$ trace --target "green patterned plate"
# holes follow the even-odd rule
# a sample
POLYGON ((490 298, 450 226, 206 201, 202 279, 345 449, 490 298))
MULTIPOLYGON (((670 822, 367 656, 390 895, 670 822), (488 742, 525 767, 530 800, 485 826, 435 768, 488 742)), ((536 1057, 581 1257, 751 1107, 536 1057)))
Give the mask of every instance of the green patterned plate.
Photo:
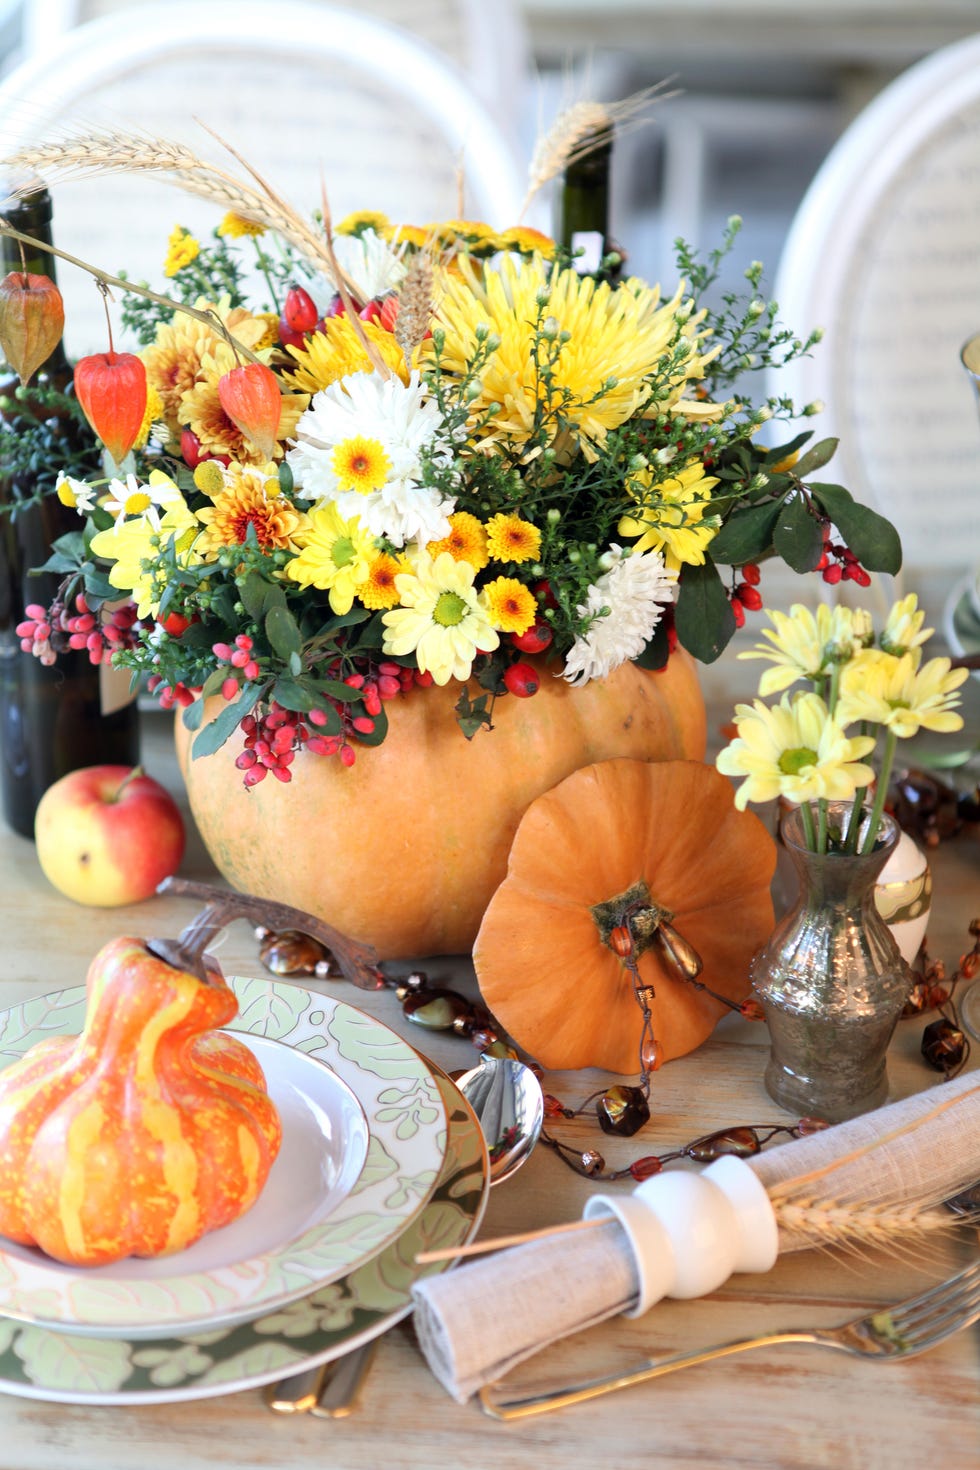
POLYGON ((330 1360, 379 1335, 411 1311, 411 1286, 421 1275, 446 1270, 444 1263, 421 1268, 413 1264, 416 1252, 461 1246, 474 1236, 482 1219, 489 1187, 485 1141, 474 1115, 454 1085, 440 1074, 438 1084, 449 1118, 449 1145, 434 1194, 417 1218, 384 1250, 337 1281, 260 1318, 200 1334, 139 1340, 123 1335, 113 1338, 66 1334, 0 1317, 0 1391, 23 1397, 83 1405, 113 1405, 184 1401, 255 1388, 330 1360))
MULTIPOLYGON (((297 986, 260 979, 232 978, 240 1009, 229 1029, 254 1036, 261 1063, 276 1059, 269 1076, 270 1093, 282 1112, 285 1142, 258 1201, 246 1215, 174 1256, 149 1260, 130 1259, 99 1268, 77 1268, 52 1260, 39 1251, 0 1240, 0 1314, 59 1330, 147 1337, 208 1330, 281 1308, 336 1280, 398 1238, 432 1195, 446 1152, 446 1116, 441 1094, 428 1064, 392 1030, 352 1006, 297 986), (354 1166, 336 1189, 330 1177, 337 1160, 312 1142, 319 1122, 324 1128, 352 1126, 350 1114, 326 1099, 318 1082, 326 1067, 352 1096, 366 1119, 369 1138, 353 1136, 354 1166), (307 1130, 296 1139, 296 1095, 306 1102, 307 1130)), ((81 1031, 85 991, 78 987, 30 1000, 0 1014, 0 1068, 43 1038, 81 1031)))

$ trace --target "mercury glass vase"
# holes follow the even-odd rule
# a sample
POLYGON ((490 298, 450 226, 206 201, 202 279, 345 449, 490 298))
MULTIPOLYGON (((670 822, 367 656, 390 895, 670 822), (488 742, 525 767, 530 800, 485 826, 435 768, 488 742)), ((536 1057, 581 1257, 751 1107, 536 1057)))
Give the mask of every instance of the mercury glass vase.
MULTIPOLYGON (((875 881, 898 843, 899 827, 884 815, 876 847, 868 854, 817 853, 807 850, 799 808, 784 815, 780 832, 800 878, 797 903, 778 924, 769 942, 754 957, 751 969, 753 985, 763 1007, 770 1034, 771 1050, 764 1081, 776 1103, 799 1116, 817 1116, 830 1123, 844 1120, 881 1105, 888 1095, 886 1052, 912 982, 911 972, 875 903, 875 881)), ((841 831, 850 816, 850 803, 828 803, 828 826, 841 831)))

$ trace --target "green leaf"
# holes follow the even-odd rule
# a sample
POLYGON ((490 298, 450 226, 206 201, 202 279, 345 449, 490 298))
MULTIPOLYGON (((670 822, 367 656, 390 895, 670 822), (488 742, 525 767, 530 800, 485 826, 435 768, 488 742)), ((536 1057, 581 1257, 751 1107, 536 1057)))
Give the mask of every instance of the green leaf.
POLYGON ((361 691, 341 681, 330 679, 321 679, 316 682, 315 687, 317 691, 343 702, 351 703, 361 699, 361 691))
POLYGON ((299 677, 303 670, 302 660, 297 652, 292 652, 289 658, 289 665, 290 673, 295 677, 299 677))
POLYGON ((669 644, 666 625, 662 620, 654 630, 644 649, 634 661, 639 667, 653 671, 661 669, 666 665, 669 655, 669 644))
POLYGON ((252 569, 246 576, 239 586, 239 597, 249 616, 256 622, 260 622, 264 617, 267 610, 270 585, 260 573, 252 569))
POLYGON ((192 758, 196 759, 212 754, 220 748, 235 731, 244 717, 249 714, 259 699, 263 686, 254 683, 244 685, 240 699, 232 704, 226 705, 215 718, 203 726, 193 743, 192 750, 192 758))
POLYGON ((735 631, 736 624, 726 592, 714 563, 708 560, 703 566, 685 565, 681 571, 675 617, 675 624, 680 644, 699 661, 706 664, 714 661, 727 645, 735 631))
POLYGON ((182 709, 182 720, 184 725, 188 730, 195 731, 200 728, 203 716, 203 697, 182 709))
POLYGON ((810 473, 823 467, 832 458, 838 447, 840 441, 836 438, 828 438, 817 442, 793 467, 793 472, 799 480, 804 480, 810 473))
POLYGON ((454 707, 458 724, 466 739, 470 740, 483 728, 492 729, 492 720, 489 710, 492 696, 484 694, 472 701, 465 687, 454 707))
POLYGON ((302 637, 296 620, 285 606, 272 606, 265 617, 265 632, 270 644, 277 655, 286 663, 290 662, 294 653, 298 658, 302 645, 302 637))
MULTIPOLYGON (((196 707, 203 710, 203 701, 209 697, 219 692, 226 678, 230 676, 230 671, 227 665, 223 665, 213 670, 208 676, 201 690, 200 698, 196 703, 196 707)), ((200 724, 200 715, 194 727, 198 728, 200 724)))
POLYGON ((786 443, 778 446, 766 446, 761 461, 763 469, 767 462, 777 464, 802 448, 812 437, 812 431, 803 431, 786 443))
POLYGON ((710 543, 710 554, 715 563, 739 566, 758 560, 771 549, 774 529, 782 508, 781 501, 768 501, 734 511, 710 543))
POLYGON ((811 512, 802 495, 796 494, 785 502, 782 508, 773 533, 773 546, 780 557, 796 572, 803 573, 813 570, 820 557, 823 547, 821 524, 811 512))
POLYGON ((902 550, 900 538, 896 530, 886 518, 856 501, 844 487, 830 484, 815 484, 807 487, 812 497, 837 528, 848 546, 867 570, 896 574, 902 567, 902 550))
POLYGON ((288 676, 281 676, 276 681, 272 690, 272 697, 285 708, 303 714, 313 708, 316 701, 309 689, 288 676))
POLYGON ((374 732, 366 733, 356 732, 354 737, 359 745, 372 746, 380 745, 386 737, 388 730, 388 718, 383 706, 377 715, 371 716, 374 720, 374 732))

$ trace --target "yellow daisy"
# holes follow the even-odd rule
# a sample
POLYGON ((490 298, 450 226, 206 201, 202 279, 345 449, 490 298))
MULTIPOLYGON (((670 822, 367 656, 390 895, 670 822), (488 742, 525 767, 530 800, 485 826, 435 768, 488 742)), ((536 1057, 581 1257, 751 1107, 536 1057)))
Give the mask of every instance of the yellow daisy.
POLYGON ((213 497, 213 505, 196 513, 204 529, 195 548, 206 559, 215 556, 223 547, 244 544, 251 527, 263 551, 294 550, 307 519, 282 492, 278 477, 267 464, 261 468, 233 461, 222 472, 222 487, 213 497))
POLYGON ((111 563, 107 578, 112 586, 132 594, 140 618, 155 617, 165 588, 165 573, 157 568, 161 548, 174 538, 178 565, 189 566, 202 560, 195 547, 199 526, 197 520, 180 496, 177 501, 169 505, 159 524, 148 515, 127 519, 121 516, 111 528, 97 533, 89 543, 95 555, 111 563))
POLYGON ((399 574, 395 579, 401 605, 383 614, 385 628, 383 646, 385 652, 399 657, 414 653, 419 670, 431 673, 436 684, 445 685, 452 679, 463 680, 468 678, 478 652, 490 652, 499 645, 499 639, 473 586, 474 569, 465 562, 458 562, 446 551, 433 560, 424 553, 419 557, 414 571, 399 574))
MULTIPOLYGON (((363 347, 358 333, 345 316, 327 319, 324 329, 308 336, 302 348, 290 347, 288 351, 296 366, 282 373, 285 381, 295 388, 310 393, 314 393, 355 372, 373 372, 373 367, 363 347)), ((404 357, 393 335, 372 322, 362 322, 361 327, 386 364, 408 383, 408 370, 404 357)))
POLYGON ((380 235, 389 227, 389 219, 385 214, 377 211, 364 210, 350 213, 338 224, 334 226, 335 233, 339 235, 357 235, 366 230, 371 230, 380 235))
POLYGON ((383 238, 393 245, 406 244, 420 249, 425 247, 431 243, 431 236, 428 228, 404 224, 393 226, 389 225, 377 231, 383 238))
POLYGON ((180 226, 176 226, 169 237, 167 253, 164 264, 164 274, 169 278, 173 278, 200 254, 200 244, 189 232, 180 226))
POLYGON ((331 609, 337 614, 347 613, 367 581, 377 554, 375 538, 361 528, 358 517, 345 520, 333 502, 310 511, 301 539, 299 555, 285 566, 286 575, 305 589, 311 586, 328 591, 331 609))
POLYGON ((926 614, 919 608, 916 594, 910 593, 892 606, 879 640, 881 648, 888 653, 898 656, 915 651, 932 636, 934 629, 922 627, 926 614))
MULTIPOLYGON (((680 398, 688 382, 703 376, 693 317, 680 324, 681 288, 670 302, 661 305, 658 290, 634 281, 616 291, 568 269, 554 272, 538 255, 526 260, 508 253, 498 268, 461 257, 459 278, 446 276, 437 315, 446 335, 440 358, 444 370, 462 377, 478 352, 487 329, 499 342, 482 368, 470 411, 473 424, 497 407, 481 431, 480 446, 528 440, 542 404, 554 414, 548 421, 553 439, 565 431, 589 459, 595 461, 608 433, 644 408, 651 393, 649 382, 680 334, 691 340, 691 348, 658 411, 680 398), (553 324, 555 359, 547 384, 534 359, 535 324, 546 318, 553 324)), ((436 352, 431 342, 424 350, 436 352)))
POLYGON ((943 733, 963 729, 963 719, 955 710, 959 703, 956 692, 969 676, 968 669, 952 669, 949 658, 935 658, 918 667, 918 651, 906 653, 900 657, 868 649, 842 671, 837 715, 842 725, 863 720, 882 726, 899 738, 911 738, 922 728, 943 733))
POLYGON ((366 580, 357 589, 358 597, 365 607, 374 610, 396 607, 400 599, 396 584, 396 577, 402 572, 408 569, 406 564, 388 553, 379 553, 370 564, 366 580))
POLYGON ((720 518, 704 514, 710 507, 710 491, 718 482, 717 478, 706 475, 701 461, 696 461, 671 478, 651 488, 652 475, 649 470, 642 471, 628 482, 627 489, 632 497, 642 503, 636 514, 622 517, 618 528, 621 535, 637 539, 632 549, 636 552, 652 550, 662 553, 667 568, 676 571, 684 564, 701 565, 705 562, 705 550, 719 529, 720 518))
POLYGON ((765 659, 773 664, 760 678, 759 693, 764 696, 784 691, 799 679, 817 680, 828 674, 833 663, 842 664, 851 658, 864 646, 870 630, 870 619, 866 613, 841 606, 818 605, 815 613, 803 604, 793 604, 788 615, 778 610, 766 611, 774 629, 764 629, 762 636, 769 642, 737 655, 744 660, 765 659))
POLYGON ((217 228, 217 234, 232 238, 249 237, 259 237, 265 234, 266 226, 249 219, 233 211, 228 211, 217 228))
POLYGON ((494 627, 503 632, 521 634, 527 631, 535 622, 538 612, 537 602, 532 592, 515 578, 497 577, 483 588, 482 596, 490 621, 494 627))
POLYGON ((540 550, 540 532, 532 524, 513 514, 498 513, 490 518, 486 526, 488 551, 491 557, 496 561, 522 563, 536 559, 540 550))
POLYGON ((356 435, 340 442, 334 450, 331 463, 340 491, 352 490, 367 494, 381 489, 387 481, 392 471, 392 465, 383 445, 376 439, 356 435))
POLYGON ((522 254, 531 254, 536 253, 549 260, 554 256, 557 247, 555 241, 540 231, 528 226, 518 225, 502 231, 499 238, 501 249, 515 251, 522 254))
POLYGON ((764 802, 782 796, 797 804, 817 799, 848 800, 873 780, 874 771, 861 760, 875 748, 872 736, 846 737, 839 723, 831 717, 823 700, 813 692, 794 695, 784 694, 779 704, 770 709, 761 701, 735 707, 737 738, 717 755, 716 766, 724 775, 745 777, 735 793, 735 806, 743 811, 749 802, 764 802))
POLYGON ((445 550, 457 560, 468 562, 478 572, 487 565, 489 559, 486 529, 478 518, 467 512, 455 512, 449 516, 450 534, 440 540, 429 542, 426 549, 433 559, 445 550))

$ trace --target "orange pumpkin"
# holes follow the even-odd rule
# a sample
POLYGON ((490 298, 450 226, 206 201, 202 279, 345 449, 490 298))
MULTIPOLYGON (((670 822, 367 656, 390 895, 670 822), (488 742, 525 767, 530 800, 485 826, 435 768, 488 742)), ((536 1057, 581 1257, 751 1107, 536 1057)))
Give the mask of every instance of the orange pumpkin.
POLYGON ((258 1197, 281 1143, 281 1125, 256 1058, 238 1038, 214 1030, 236 1015, 238 1001, 219 973, 209 972, 209 984, 152 956, 139 939, 117 938, 101 949, 89 969, 85 1027, 79 1037, 58 1037, 38 1044, 0 1074, 0 1234, 72 1264, 101 1265, 132 1255, 148 1257, 171 1254, 243 1214, 258 1197))
POLYGON ((531 805, 518 828, 505 878, 487 909, 474 949, 477 978, 485 1004, 514 1040, 543 1066, 554 1069, 596 1066, 622 1074, 638 1074, 643 1017, 629 973, 614 948, 631 903, 639 906, 630 922, 641 984, 655 988, 649 1003, 660 1062, 682 1055, 701 1044, 728 1007, 678 974, 656 940, 657 908, 704 964, 697 982, 738 1004, 749 994, 749 959, 773 930, 770 885, 775 865, 775 844, 756 815, 735 810, 731 784, 713 768, 694 761, 646 762, 616 759, 579 770, 531 805))
MULTIPOLYGON (((458 685, 414 690, 389 705, 390 727, 383 745, 361 751, 350 770, 331 757, 300 756, 289 786, 268 781, 247 792, 234 762, 242 747, 235 736, 213 756, 189 759, 190 735, 177 717, 178 750, 193 815, 213 861, 234 887, 314 913, 340 930, 372 944, 381 958, 469 952, 491 895, 505 875, 508 851, 522 814, 535 798, 583 764, 618 755, 657 759, 704 755, 705 713, 693 661, 678 652, 662 673, 650 673, 626 663, 606 679, 576 689, 547 671, 534 698, 504 697, 493 708, 493 729, 465 740, 452 710, 461 690, 458 685)), ((210 718, 221 705, 216 700, 204 713, 210 718)))

